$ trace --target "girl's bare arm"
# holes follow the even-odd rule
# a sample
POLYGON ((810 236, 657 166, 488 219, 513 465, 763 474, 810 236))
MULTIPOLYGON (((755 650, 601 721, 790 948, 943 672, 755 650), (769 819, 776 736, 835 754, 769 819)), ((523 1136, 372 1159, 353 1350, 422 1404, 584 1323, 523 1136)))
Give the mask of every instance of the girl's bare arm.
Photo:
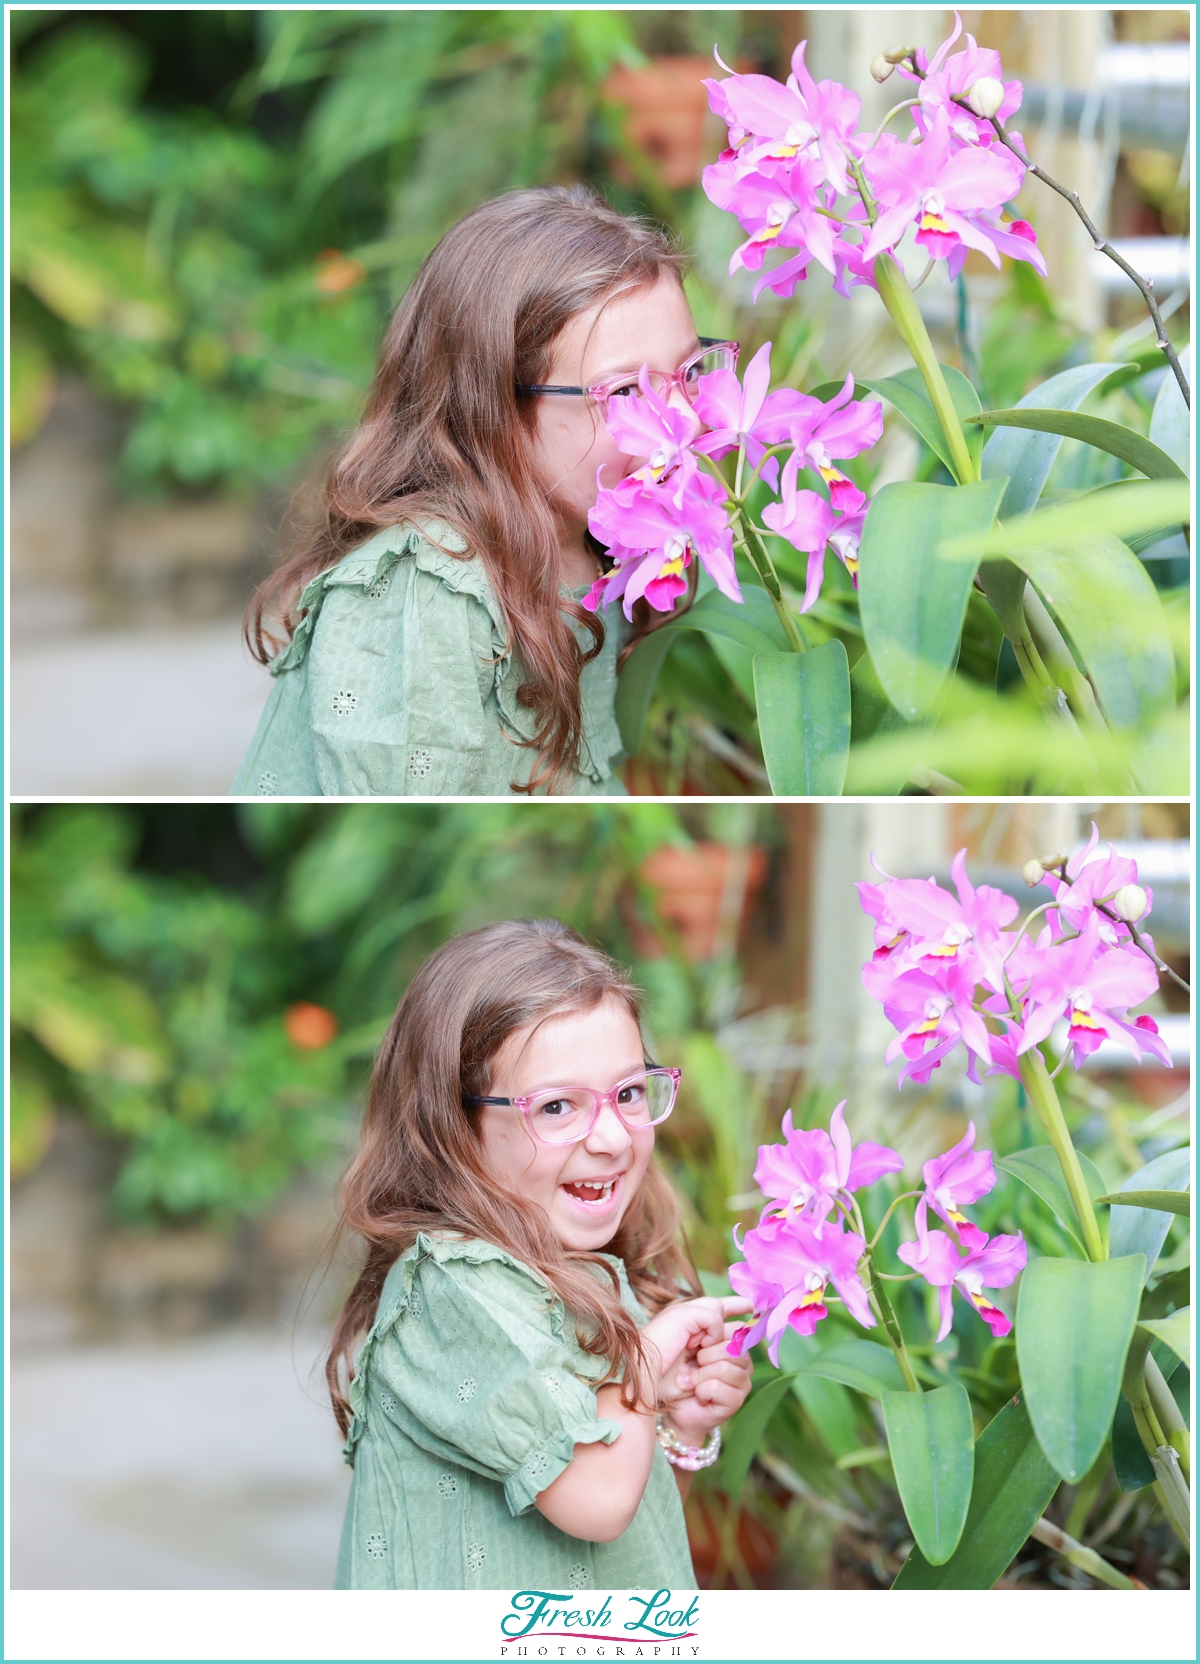
POLYGON ((620 1437, 610 1446, 600 1443, 575 1445, 575 1455, 566 1469, 535 1499, 535 1506, 551 1523, 569 1535, 589 1541, 612 1542, 632 1523, 648 1480, 656 1442, 656 1417, 653 1409, 629 1410, 622 1401, 620 1385, 613 1384, 600 1388, 597 1395, 597 1416, 617 1422, 621 1429, 620 1437))

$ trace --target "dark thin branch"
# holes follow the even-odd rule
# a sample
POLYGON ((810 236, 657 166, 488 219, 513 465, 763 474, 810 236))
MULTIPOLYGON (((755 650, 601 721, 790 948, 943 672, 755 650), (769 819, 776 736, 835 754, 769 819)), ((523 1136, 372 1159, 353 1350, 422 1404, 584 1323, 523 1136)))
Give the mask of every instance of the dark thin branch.
MULTIPOLYGON (((989 117, 990 122, 999 139, 1033 175, 1062 197, 1072 208, 1086 229, 1096 250, 1111 259, 1129 278, 1141 293, 1156 329, 1156 344, 1165 356, 1173 372, 1186 406, 1190 411, 1190 388, 1176 352, 1168 336, 1153 288, 1153 280, 1142 277, 1100 233, 1081 203, 1078 193, 1065 187, 1029 159, 1008 134, 1003 124, 995 117, 989 117)), ((970 115, 979 119, 967 100, 961 97, 952 100, 970 115)), ((916 79, 924 80, 925 74, 917 65, 913 57, 907 60, 916 79)))
POLYGON ((1145 956, 1151 960, 1159 971, 1169 976, 1185 993, 1191 994, 1190 985, 1183 979, 1150 948, 1146 944, 1133 922, 1122 919, 1107 906, 1097 903, 1097 910, 1119 925, 1123 925, 1128 929, 1135 944, 1145 956))

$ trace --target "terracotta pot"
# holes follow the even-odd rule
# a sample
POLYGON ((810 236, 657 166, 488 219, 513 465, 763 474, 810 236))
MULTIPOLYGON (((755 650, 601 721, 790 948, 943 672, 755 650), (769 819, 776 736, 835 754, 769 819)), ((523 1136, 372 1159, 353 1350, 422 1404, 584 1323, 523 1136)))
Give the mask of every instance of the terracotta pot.
POLYGON ((610 74, 602 88, 605 98, 628 109, 627 134, 650 159, 663 184, 675 190, 699 183, 704 157, 704 132, 709 113, 708 94, 701 80, 716 73, 713 62, 705 56, 660 57, 644 68, 619 67, 610 74))
MULTIPOLYGON (((679 935, 685 955, 696 963, 736 950, 739 934, 766 876, 766 852, 759 846, 735 847, 710 843, 684 848, 667 845, 655 851, 642 865, 641 874, 656 892, 655 911, 679 935)), ((658 957, 667 951, 661 936, 635 916, 630 918, 630 926, 635 948, 643 957, 658 957)))

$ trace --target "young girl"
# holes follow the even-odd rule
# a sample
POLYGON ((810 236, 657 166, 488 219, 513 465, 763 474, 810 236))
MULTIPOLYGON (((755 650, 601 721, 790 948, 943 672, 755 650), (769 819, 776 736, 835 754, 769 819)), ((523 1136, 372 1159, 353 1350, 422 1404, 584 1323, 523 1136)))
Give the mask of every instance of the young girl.
POLYGON ((355 1472, 337 1571, 339 1588, 695 1588, 681 1506, 693 1471, 716 1457, 721 1426, 749 1391, 749 1365, 725 1353, 743 1299, 695 1298, 699 1281, 679 1244, 675 1197, 653 1161, 654 1129, 673 1107, 680 1071, 645 1063, 637 993, 611 961, 557 921, 516 921, 468 931, 434 953, 408 987, 377 1058, 361 1144, 343 1185, 344 1220, 367 1240, 366 1262, 335 1330, 328 1371, 333 1404, 355 1472))
POLYGON ((603 422, 609 398, 636 390, 637 371, 646 362, 659 389, 682 399, 701 373, 736 361, 731 343, 700 343, 680 281, 681 258, 659 231, 612 211, 580 186, 516 191, 484 204, 447 233, 425 262, 392 320, 362 423, 332 469, 318 532, 263 588, 248 614, 246 639, 277 680, 232 791, 237 795, 506 794, 511 791, 620 794, 623 753, 613 710, 618 655, 632 638, 622 616, 607 626, 579 603, 606 565, 586 526, 600 471, 610 487, 640 464, 618 451, 603 422), (287 644, 270 636, 264 617, 281 617, 287 644))

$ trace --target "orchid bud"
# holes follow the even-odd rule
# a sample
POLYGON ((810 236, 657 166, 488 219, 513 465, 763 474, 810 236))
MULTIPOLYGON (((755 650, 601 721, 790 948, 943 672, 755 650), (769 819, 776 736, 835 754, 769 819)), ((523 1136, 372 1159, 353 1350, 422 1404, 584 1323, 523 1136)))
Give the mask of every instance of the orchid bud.
POLYGON ((916 51, 916 47, 900 46, 895 46, 886 50, 881 55, 889 64, 896 65, 902 63, 908 58, 914 56, 916 51))
POLYGON ((1044 877, 1044 869, 1040 861, 1036 859, 1031 859, 1022 867, 1022 876, 1027 885, 1032 888, 1041 883, 1044 877))
POLYGON ((894 65, 884 53, 879 53, 872 60, 870 66, 870 73, 875 81, 882 84, 894 73, 894 65))
POLYGON ((993 77, 984 76, 975 82, 968 93, 967 102, 976 114, 986 119, 996 116, 1004 101, 1005 91, 1001 82, 993 77))
POLYGON ((1130 924, 1142 919, 1148 910, 1148 897, 1144 888, 1136 884, 1128 884, 1117 890, 1110 903, 1113 913, 1120 919, 1130 924))
POLYGON ((1064 855, 1055 853, 1045 854, 1039 858, 1041 866, 1047 870, 1057 870, 1065 867, 1068 858, 1064 855))

